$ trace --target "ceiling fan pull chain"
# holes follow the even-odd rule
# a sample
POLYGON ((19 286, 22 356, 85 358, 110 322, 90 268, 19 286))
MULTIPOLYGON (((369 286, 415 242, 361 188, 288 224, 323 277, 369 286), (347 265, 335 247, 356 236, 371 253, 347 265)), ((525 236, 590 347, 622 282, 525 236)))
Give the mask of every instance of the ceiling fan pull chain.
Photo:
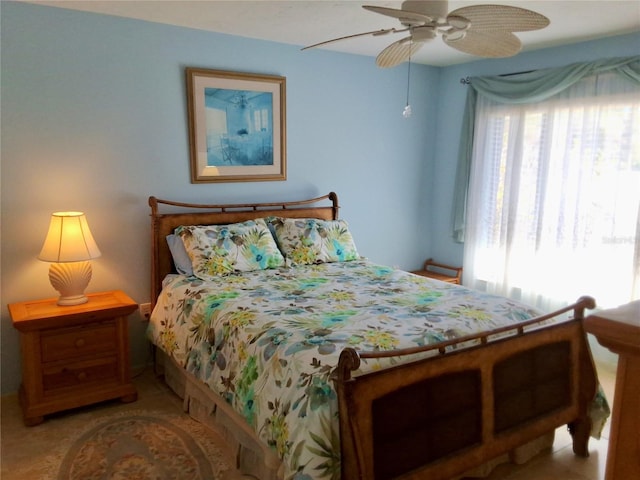
POLYGON ((407 85, 406 105, 404 109, 402 114, 404 118, 408 118, 412 115, 412 111, 411 107, 409 103, 410 83, 411 59, 411 50, 413 46, 412 43, 412 39, 410 39, 409 50, 408 64, 407 85))

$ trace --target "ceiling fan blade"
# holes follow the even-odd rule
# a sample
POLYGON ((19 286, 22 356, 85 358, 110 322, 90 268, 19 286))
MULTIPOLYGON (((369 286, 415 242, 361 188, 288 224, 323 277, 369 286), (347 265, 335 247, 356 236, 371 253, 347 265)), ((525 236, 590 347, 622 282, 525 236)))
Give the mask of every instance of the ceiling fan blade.
POLYGON ((502 5, 475 5, 457 9, 450 13, 447 17, 463 17, 467 19, 471 22, 470 29, 477 31, 479 30, 484 31, 507 31, 511 32, 536 30, 544 28, 549 25, 550 21, 547 17, 536 12, 518 7, 502 5))
POLYGON ((402 22, 408 22, 412 24, 418 23, 421 24, 430 24, 435 20, 431 17, 421 13, 384 7, 367 5, 363 5, 363 8, 370 11, 384 15, 399 19, 402 22))
POLYGON ((477 56, 491 58, 499 58, 512 56, 516 54, 520 51, 522 46, 520 41, 517 36, 510 32, 500 31, 492 31, 494 32, 482 31, 468 30, 463 38, 448 38, 443 35, 443 41, 448 45, 460 51, 477 56))
POLYGON ((389 68, 400 64, 410 59, 423 45, 424 41, 411 41, 411 35, 395 42, 384 49, 376 58, 376 65, 382 68, 389 68))
POLYGON ((396 33, 403 32, 408 30, 408 28, 400 29, 391 28, 389 29, 383 29, 355 34, 349 35, 328 40, 304 47, 300 50, 304 50, 317 47, 331 43, 339 41, 367 35, 378 36, 385 35, 389 33, 396 33))

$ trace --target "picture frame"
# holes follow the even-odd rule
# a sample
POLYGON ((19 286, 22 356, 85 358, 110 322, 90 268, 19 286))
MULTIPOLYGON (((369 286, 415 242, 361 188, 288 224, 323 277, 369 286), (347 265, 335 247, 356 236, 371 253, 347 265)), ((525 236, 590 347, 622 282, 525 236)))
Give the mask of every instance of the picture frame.
POLYGON ((286 180, 286 77, 194 68, 188 67, 186 73, 191 175, 191 183, 273 181, 286 180))

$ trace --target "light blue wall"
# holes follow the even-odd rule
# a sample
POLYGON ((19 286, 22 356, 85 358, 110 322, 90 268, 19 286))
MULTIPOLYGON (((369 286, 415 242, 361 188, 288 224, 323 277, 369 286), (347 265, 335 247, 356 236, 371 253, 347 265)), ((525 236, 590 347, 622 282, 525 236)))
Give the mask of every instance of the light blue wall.
MULTIPOLYGON (((411 70, 413 117, 407 121, 401 114, 405 104, 407 68, 377 69, 372 58, 317 51, 302 52, 296 47, 152 23, 41 6, 1 1, 2 179, 1 337, 2 393, 16 391, 20 380, 19 341, 5 306, 9 303, 56 296, 47 279, 48 264, 36 260, 48 227, 50 213, 59 210, 84 210, 103 256, 93 262, 93 278, 88 291, 122 289, 140 303, 149 301, 149 195, 186 201, 237 202, 297 200, 337 191, 342 206, 340 215, 349 221, 360 253, 383 264, 412 268, 418 266, 429 246, 426 226, 429 222, 428 197, 436 117, 438 68, 414 65, 411 70), (286 76, 288 178, 284 182, 190 184, 184 70, 186 66, 286 76)), ((135 315, 130 323, 134 365, 143 363, 147 355, 143 322, 135 315)))
MULTIPOLYGON (((140 303, 149 301, 149 226, 147 196, 190 201, 233 202, 294 200, 336 191, 340 196, 341 216, 349 221, 360 252, 381 263, 412 270, 426 255, 459 264, 462 248, 451 240, 451 201, 465 88, 459 82, 459 77, 502 73, 567 64, 576 61, 638 53, 640 34, 520 55, 512 59, 479 62, 446 68, 412 65, 411 102, 414 113, 410 121, 401 117, 406 91, 406 68, 378 69, 371 58, 320 51, 300 52, 297 47, 145 22, 34 5, 0 2, 1 30, 1 296, 1 370, 3 394, 16 391, 20 380, 19 341, 6 308, 7 303, 56 296, 47 279, 48 264, 36 260, 53 210, 84 210, 103 256, 93 262, 93 279, 88 290, 122 289, 140 303), (195 185, 190 183, 184 70, 186 66, 286 76, 288 181, 195 185)), ((133 315, 130 324, 134 365, 143 364, 147 355, 143 321, 133 315)))

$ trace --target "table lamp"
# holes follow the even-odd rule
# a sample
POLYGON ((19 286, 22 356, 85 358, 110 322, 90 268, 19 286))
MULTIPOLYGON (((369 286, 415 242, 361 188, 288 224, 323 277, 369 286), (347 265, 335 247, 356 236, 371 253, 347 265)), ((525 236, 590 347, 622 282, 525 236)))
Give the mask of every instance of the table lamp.
POLYGON ((86 303, 89 299, 83 294, 92 276, 92 269, 89 260, 99 257, 101 253, 98 248, 89 229, 85 214, 81 212, 56 212, 52 214, 48 232, 38 259, 51 263, 49 271, 49 279, 52 285, 60 294, 57 304, 66 306, 86 303))

